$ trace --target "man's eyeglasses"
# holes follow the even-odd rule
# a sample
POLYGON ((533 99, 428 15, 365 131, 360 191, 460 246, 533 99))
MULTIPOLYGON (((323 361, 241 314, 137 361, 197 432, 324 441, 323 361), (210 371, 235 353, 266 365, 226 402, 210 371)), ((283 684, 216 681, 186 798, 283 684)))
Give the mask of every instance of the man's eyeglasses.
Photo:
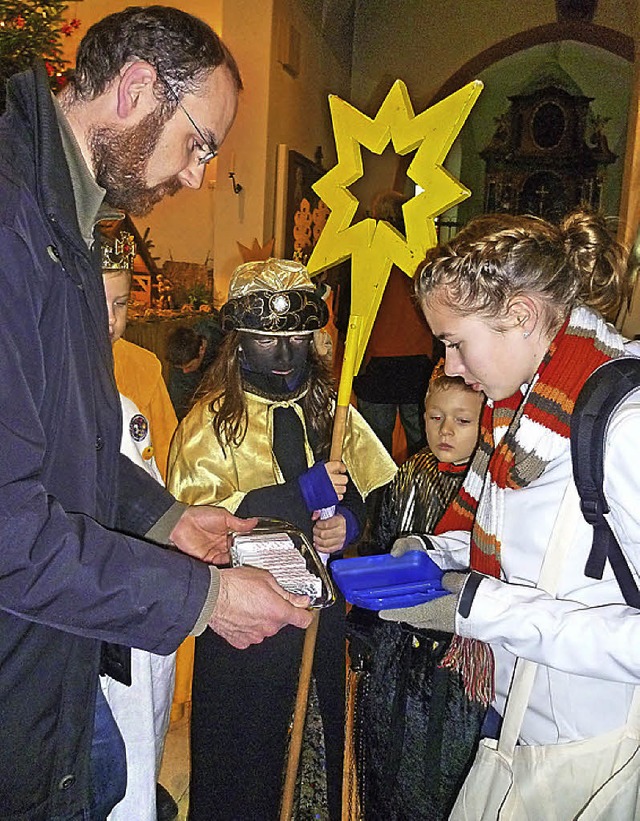
POLYGON ((196 146, 200 156, 198 156, 198 165, 206 165, 217 156, 218 152, 217 147, 211 147, 211 141, 206 138, 201 130, 180 100, 177 94, 170 84, 158 73, 157 75, 163 83, 176 103, 178 108, 183 112, 200 138, 201 144, 196 146))

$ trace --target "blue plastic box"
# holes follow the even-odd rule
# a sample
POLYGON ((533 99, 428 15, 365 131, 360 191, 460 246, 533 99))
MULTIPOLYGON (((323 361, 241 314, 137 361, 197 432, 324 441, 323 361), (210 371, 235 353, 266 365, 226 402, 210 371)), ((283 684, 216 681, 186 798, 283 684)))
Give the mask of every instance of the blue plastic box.
POLYGON ((334 561, 330 566, 334 581, 348 602, 366 609, 377 610, 409 607, 421 604, 447 594, 441 583, 443 572, 424 551, 409 551, 402 556, 395 557, 388 554, 355 558, 334 561))

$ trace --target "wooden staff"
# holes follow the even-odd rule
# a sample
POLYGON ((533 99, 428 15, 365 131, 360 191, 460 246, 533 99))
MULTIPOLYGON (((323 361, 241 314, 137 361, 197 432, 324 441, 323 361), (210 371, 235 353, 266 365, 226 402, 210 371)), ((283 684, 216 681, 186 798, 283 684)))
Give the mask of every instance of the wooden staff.
MULTIPOLYGON (((364 257, 361 266, 352 265, 352 277, 361 267, 362 271, 360 278, 370 287, 361 287, 352 293, 352 302, 334 418, 329 461, 341 460, 347 418, 355 372, 362 358, 389 271, 391 263, 382 258, 382 266, 366 266, 364 257)), ((280 816, 280 821, 290 821, 300 757, 307 707, 309 687, 317 636, 319 615, 317 615, 307 629, 303 649, 292 729, 286 768, 280 816)), ((349 818, 345 814, 352 803, 349 799, 349 778, 346 771, 351 761, 349 750, 353 745, 353 718, 345 714, 347 719, 345 729, 345 752, 343 760, 342 819, 349 818)))
MULTIPOLYGON (((350 315, 332 439, 331 459, 341 459, 344 428, 354 375, 361 361, 392 265, 396 263, 408 276, 413 276, 418 262, 437 241, 434 218, 467 197, 471 193, 442 169, 440 164, 460 130, 482 88, 482 83, 476 80, 416 118, 405 85, 397 79, 374 120, 370 119, 336 96, 330 95, 330 106, 339 163, 312 186, 313 190, 329 208, 330 214, 307 264, 311 276, 351 257, 351 298, 350 315), (397 154, 418 150, 406 174, 424 190, 403 206, 406 226, 406 239, 388 223, 367 218, 351 224, 357 208, 357 199, 346 189, 363 175, 361 145, 380 155, 392 139, 397 154)), ((286 787, 280 821, 289 821, 306 712, 306 703, 311 672, 317 631, 317 618, 305 638, 287 772, 287 783, 291 780, 290 797, 286 787), (294 731, 301 734, 297 749, 293 749, 294 731), (302 700, 302 712, 298 717, 297 706, 302 700)), ((343 820, 348 805, 343 779, 343 820)))
MULTIPOLYGON (((307 710, 309 690, 319 623, 319 611, 315 611, 313 620, 306 631, 302 654, 297 692, 287 762, 280 815, 280 821, 289 821, 291 817, 307 710)), ((329 461, 335 461, 341 459, 348 410, 348 406, 341 406, 337 404, 335 412, 329 461)), ((347 353, 345 348, 345 363, 347 358, 347 353)), ((340 386, 342 389, 342 377, 340 386)))
POLYGON ((280 821, 290 821, 302 744, 307 708, 309 689, 319 622, 319 612, 315 610, 313 619, 306 631, 302 655, 292 729, 289 748, 280 816, 280 821))
POLYGON ((346 676, 345 725, 341 817, 342 821, 356 821, 360 818, 359 791, 355 745, 355 719, 357 707, 357 694, 359 675, 351 669, 349 656, 347 657, 346 676))

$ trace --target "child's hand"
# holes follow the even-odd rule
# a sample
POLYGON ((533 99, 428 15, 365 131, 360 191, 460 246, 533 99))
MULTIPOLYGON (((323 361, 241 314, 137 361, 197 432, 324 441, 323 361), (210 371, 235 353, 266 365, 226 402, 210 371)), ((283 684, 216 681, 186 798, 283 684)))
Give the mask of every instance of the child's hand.
POLYGON ((301 492, 309 513, 335 505, 342 500, 347 484, 346 466, 340 461, 323 462, 319 461, 297 478, 301 492))
POLYGON ((325 467, 328 475, 333 485, 334 490, 340 502, 343 498, 346 490, 348 479, 346 471, 346 467, 342 461, 337 460, 325 463, 325 467))
POLYGON ((346 520, 344 516, 338 513, 330 518, 322 520, 317 519, 313 528, 313 540, 314 546, 318 552, 325 553, 332 553, 341 550, 345 543, 347 531, 346 520))

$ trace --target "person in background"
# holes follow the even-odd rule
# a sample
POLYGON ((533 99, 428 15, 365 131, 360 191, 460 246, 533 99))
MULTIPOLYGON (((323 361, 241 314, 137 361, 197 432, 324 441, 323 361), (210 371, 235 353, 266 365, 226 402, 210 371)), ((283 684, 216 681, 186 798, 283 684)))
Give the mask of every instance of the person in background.
MULTIPOLYGON (((359 536, 364 516, 363 496, 395 475, 395 464, 355 409, 349 410, 342 461, 328 461, 335 400, 329 361, 316 353, 313 334, 327 323, 328 310, 301 263, 276 259, 239 265, 231 279, 228 301, 220 311, 226 337, 194 405, 178 428, 170 452, 169 487, 183 502, 220 504, 236 514, 282 518, 302 530, 320 553, 331 560, 359 536), (329 518, 318 519, 320 509, 336 506, 329 518)), ((289 727, 296 695, 303 640, 300 632, 286 629, 261 649, 243 655, 207 638, 196 640, 192 703, 190 813, 192 821, 278 818, 289 727)), ((299 817, 340 818, 345 676, 344 601, 340 600, 320 615, 303 757, 299 817)))
POLYGON ((178 424, 178 420, 163 377, 161 362, 153 352, 122 337, 113 344, 114 370, 117 387, 125 395, 131 397, 138 408, 148 419, 152 420, 154 432, 154 454, 157 465, 164 482, 166 475, 168 455, 171 439, 178 424))
MULTIPOLYGON (((625 355, 625 340, 604 317, 616 315, 626 294, 626 250, 616 241, 603 215, 577 210, 555 225, 538 218, 521 216, 501 227, 478 232, 473 221, 457 237, 459 244, 438 247, 417 275, 417 294, 433 333, 446 344, 445 371, 487 395, 478 448, 458 495, 433 532, 403 539, 397 550, 424 549, 445 571, 442 584, 451 594, 419 606, 382 612, 381 616, 428 629, 456 632, 446 660, 474 691, 485 691, 493 701, 482 734, 497 738, 517 661, 524 658, 538 665, 518 733, 518 746, 528 748, 537 765, 520 786, 519 771, 514 771, 513 817, 573 818, 593 812, 599 817, 638 818, 638 729, 627 725, 632 698, 640 683, 639 611, 626 603, 609 561, 595 577, 585 575, 595 531, 580 514, 572 470, 570 427, 576 401, 587 379, 601 364, 625 355), (552 595, 537 585, 547 549, 565 494, 575 495, 577 519, 552 595), (617 797, 628 797, 627 810, 614 809, 617 797), (597 793, 598 807, 608 806, 603 815, 592 806, 597 793)), ((635 390, 613 413, 604 436, 604 494, 609 510, 607 519, 636 583, 640 574, 638 497, 640 446, 639 390, 635 390)), ((472 792, 463 787, 464 801, 472 818, 474 795, 486 781, 486 773, 473 764, 468 778, 472 792)))
POLYGON ((311 622, 307 596, 295 597, 279 587, 268 573, 251 568, 219 569, 211 563, 228 561, 228 535, 231 530, 245 532, 255 525, 214 507, 184 508, 155 480, 120 453, 123 419, 114 377, 96 226, 103 203, 140 216, 166 195, 202 185, 205 167, 227 135, 235 116, 241 79, 233 56, 207 24, 170 6, 131 7, 94 23, 79 44, 75 73, 56 99, 43 63, 8 80, 6 113, 0 119, 0 371, 0 519, 0 804, 3 816, 35 821, 85 818, 102 821, 125 793, 126 767, 123 743, 98 682, 100 671, 126 682, 131 645, 159 654, 171 654, 189 633, 200 633, 208 625, 239 648, 261 641, 289 623, 304 628, 311 622), (160 549, 169 542, 179 550, 160 549))
POLYGON ((153 352, 129 341, 123 335, 126 328, 128 296, 125 302, 124 290, 131 276, 135 244, 134 237, 121 229, 119 223, 114 227, 105 228, 101 223, 100 228, 102 247, 102 269, 104 278, 108 272, 122 272, 122 293, 117 303, 112 306, 117 326, 112 341, 115 379, 119 392, 131 400, 153 426, 153 456, 163 481, 165 482, 169 447, 178 422, 162 373, 162 364, 153 352))
POLYGON ((172 330, 167 339, 167 358, 172 367, 169 375, 168 384, 169 394, 179 422, 183 419, 190 407, 193 398, 204 375, 216 357, 223 336, 217 313, 199 321, 192 327, 180 326, 172 330))
MULTIPOLYGON (((472 762, 487 706, 465 693, 460 675, 440 665, 451 643, 451 634, 382 621, 375 612, 353 607, 348 616, 349 656, 357 680, 355 762, 362 818, 372 821, 405 821, 438 821, 447 818, 462 782, 472 762)), ((399 537, 432 531, 460 487, 477 443, 480 414, 484 396, 465 384, 461 378, 445 376, 442 366, 435 368, 425 400, 425 421, 427 446, 404 463, 384 493, 378 519, 373 530, 373 542, 379 552, 388 552, 399 537)))
MULTIPOLYGON (((178 815, 178 805, 158 780, 166 733, 168 729, 175 677, 175 653, 160 655, 134 648, 131 652, 131 685, 126 685, 106 675, 100 677, 101 686, 125 743, 127 762, 127 789, 124 797, 109 814, 108 821, 128 821, 134 817, 139 821, 170 821, 178 815)), ((114 350, 125 331, 135 249, 134 238, 122 230, 111 238, 101 232, 102 269, 107 308, 110 339, 114 350)), ((121 451, 163 486, 165 481, 156 462, 155 441, 151 436, 153 419, 141 410, 116 377, 123 416, 121 451)), ((159 361, 151 352, 130 343, 131 352, 128 358, 129 388, 140 385, 131 367, 137 355, 140 367, 139 380, 144 382, 151 370, 145 366, 149 360, 159 361)), ((163 381, 161 387, 152 393, 150 407, 160 406, 160 419, 170 418, 171 404, 163 381)))
MULTIPOLYGON (((405 434, 409 457, 424 446, 423 402, 432 368, 433 340, 431 332, 415 299, 412 279, 394 264, 391 270, 366 349, 362 367, 353 384, 359 410, 389 452, 392 453, 394 428, 398 414, 405 434)), ((402 206, 409 198, 395 191, 385 191, 376 197, 372 206, 372 216, 377 220, 384 220, 404 235, 405 230, 402 206)))

